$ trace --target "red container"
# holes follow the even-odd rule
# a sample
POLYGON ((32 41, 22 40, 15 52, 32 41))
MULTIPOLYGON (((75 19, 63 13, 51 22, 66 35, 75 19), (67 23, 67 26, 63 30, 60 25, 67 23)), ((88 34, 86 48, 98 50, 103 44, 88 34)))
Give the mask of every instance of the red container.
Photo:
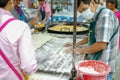
POLYGON ((108 75, 110 71, 110 67, 106 64, 104 62, 93 60, 87 60, 79 62, 79 64, 77 66, 77 80, 106 80, 107 79, 107 75, 108 75), (81 70, 82 67, 82 69, 85 68, 89 68, 87 67, 93 68, 91 69, 95 69, 94 70, 93 72, 89 70, 85 71, 81 70), (98 73, 92 73, 95 71, 96 72, 98 73))

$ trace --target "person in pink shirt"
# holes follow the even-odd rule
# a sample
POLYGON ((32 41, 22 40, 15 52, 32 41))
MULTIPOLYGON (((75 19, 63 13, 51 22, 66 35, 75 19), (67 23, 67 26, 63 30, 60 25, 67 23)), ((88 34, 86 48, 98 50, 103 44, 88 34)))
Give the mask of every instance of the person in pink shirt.
POLYGON ((39 4, 38 8, 40 11, 41 15, 42 23, 44 23, 48 20, 51 15, 51 9, 50 5, 47 1, 43 0, 38 0, 39 4))
POLYGON ((118 4, 118 0, 106 0, 106 7, 110 9, 115 12, 115 13, 119 20, 120 20, 120 13, 118 9, 117 8, 118 4))
MULTIPOLYGON (((106 0, 106 7, 115 12, 115 14, 118 18, 120 23, 120 11, 117 9, 118 5, 118 0, 106 0)), ((119 36, 119 52, 120 50, 120 34, 119 36)), ((119 30, 119 35, 120 33, 120 28, 119 30)))
POLYGON ((28 74, 30 75, 36 72, 37 70, 37 61, 36 61, 34 48, 32 42, 31 34, 29 26, 24 22, 19 20, 15 19, 10 12, 13 9, 14 5, 14 1, 12 0, 0 0, 0 80, 25 80, 24 77, 23 72, 24 74, 28 74))

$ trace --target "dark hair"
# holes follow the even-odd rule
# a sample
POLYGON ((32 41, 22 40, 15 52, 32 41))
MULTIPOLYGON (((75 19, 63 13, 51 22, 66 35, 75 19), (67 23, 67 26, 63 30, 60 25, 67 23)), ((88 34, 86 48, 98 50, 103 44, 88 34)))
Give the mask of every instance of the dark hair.
POLYGON ((6 6, 9 0, 0 0, 0 7, 3 8, 6 6))
POLYGON ((77 8, 79 6, 82 1, 85 5, 86 4, 90 5, 90 0, 77 0, 77 8))
POLYGON ((96 1, 96 0, 93 1, 97 4, 100 4, 100 0, 96 1))
POLYGON ((107 0, 105 1, 112 4, 116 4, 115 7, 116 9, 118 6, 118 0, 107 0))

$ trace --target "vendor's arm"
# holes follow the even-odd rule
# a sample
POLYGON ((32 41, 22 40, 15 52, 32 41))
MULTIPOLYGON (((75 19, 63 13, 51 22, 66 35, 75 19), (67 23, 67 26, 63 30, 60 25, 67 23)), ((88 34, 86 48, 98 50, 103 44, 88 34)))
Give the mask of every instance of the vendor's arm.
POLYGON ((39 23, 40 17, 40 12, 41 11, 37 10, 38 11, 38 15, 37 16, 32 18, 28 23, 29 26, 32 27, 36 24, 39 23))
POLYGON ((76 50, 76 53, 80 54, 78 53, 82 53, 85 54, 83 53, 87 54, 85 53, 89 54, 96 53, 97 52, 105 49, 107 45, 107 42, 97 42, 92 45, 84 48, 76 48, 75 52, 76 50))
POLYGON ((32 18, 32 19, 26 22, 29 26, 31 28, 33 28, 35 24, 37 24, 39 22, 39 18, 32 18))
POLYGON ((41 14, 39 8, 37 12, 38 12, 38 18, 41 19, 41 14))
POLYGON ((44 13, 46 14, 44 19, 43 19, 42 23, 45 23, 47 20, 49 16, 49 12, 44 13))
POLYGON ((37 17, 33 18, 29 23, 33 26, 38 23, 39 23, 40 17, 40 11, 38 9, 38 13, 37 17))
POLYGON ((88 43, 88 37, 76 43, 76 46, 82 45, 88 43))
MULTIPOLYGON (((75 46, 77 47, 84 44, 88 43, 88 37, 86 37, 86 38, 76 43, 75 46)), ((64 47, 68 47, 73 46, 73 43, 71 42, 66 42, 64 45, 64 47)))
POLYGON ((33 18, 30 22, 31 25, 33 26, 39 22, 39 18, 33 18))

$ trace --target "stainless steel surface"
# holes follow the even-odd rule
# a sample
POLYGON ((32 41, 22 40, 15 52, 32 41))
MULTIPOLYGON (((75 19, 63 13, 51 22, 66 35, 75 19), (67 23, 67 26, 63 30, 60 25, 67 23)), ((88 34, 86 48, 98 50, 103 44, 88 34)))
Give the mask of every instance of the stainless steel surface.
POLYGON ((43 72, 39 72, 41 71, 38 72, 34 75, 30 76, 30 79, 28 80, 69 80, 70 76, 71 75, 61 74, 51 73, 43 72))
MULTIPOLYGON (((36 50, 37 55, 36 55, 38 63, 38 68, 40 71, 47 72, 59 73, 66 74, 70 74, 72 67, 72 54, 69 54, 65 52, 66 48, 64 47, 63 46, 64 43, 69 41, 73 42, 70 40, 72 40, 71 38, 67 39, 69 38, 55 38, 57 39, 52 39, 49 41, 44 45, 40 48, 36 50)), ((75 55, 75 63, 76 63, 82 59, 83 57, 83 55, 75 55)))

